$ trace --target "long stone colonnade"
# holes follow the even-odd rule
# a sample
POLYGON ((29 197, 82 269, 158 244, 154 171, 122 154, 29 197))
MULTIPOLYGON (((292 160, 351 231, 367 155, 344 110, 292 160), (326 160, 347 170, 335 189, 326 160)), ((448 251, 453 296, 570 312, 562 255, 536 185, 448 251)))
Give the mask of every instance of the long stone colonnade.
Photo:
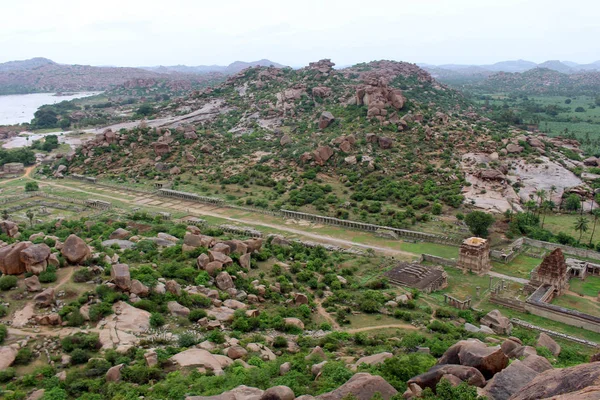
POLYGON ((382 230, 392 231, 402 237, 417 240, 422 240, 430 242, 446 244, 452 244, 456 245, 460 244, 463 240, 454 238, 427 233, 408 230, 378 225, 359 222, 358 221, 346 220, 330 217, 281 209, 282 215, 286 218, 308 220, 317 223, 340 226, 359 230, 375 232, 375 231, 382 230))
POLYGON ((184 200, 193 201, 212 204, 220 205, 224 202, 222 199, 203 196, 200 196, 194 193, 185 192, 162 188, 157 191, 159 195, 169 197, 178 198, 184 200))

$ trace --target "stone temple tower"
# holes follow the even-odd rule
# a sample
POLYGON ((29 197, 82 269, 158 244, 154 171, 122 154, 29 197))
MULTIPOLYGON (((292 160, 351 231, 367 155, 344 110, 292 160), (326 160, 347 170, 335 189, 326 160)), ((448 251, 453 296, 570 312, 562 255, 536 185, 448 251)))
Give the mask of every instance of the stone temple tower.
POLYGON ((472 272, 482 276, 491 269, 491 265, 489 253, 490 253, 490 248, 489 241, 486 239, 475 237, 470 237, 472 238, 465 239, 460 247, 458 262, 457 266, 463 270, 463 273, 472 272))

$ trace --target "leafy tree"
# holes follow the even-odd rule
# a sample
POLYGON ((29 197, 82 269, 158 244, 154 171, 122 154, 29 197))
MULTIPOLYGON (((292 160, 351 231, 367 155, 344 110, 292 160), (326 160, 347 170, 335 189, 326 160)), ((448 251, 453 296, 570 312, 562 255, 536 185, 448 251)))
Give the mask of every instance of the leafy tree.
POLYGON ((575 110, 575 112, 581 112, 579 113, 584 112, 585 112, 585 109, 584 108, 580 106, 581 107, 577 107, 575 110))
POLYGON ((465 222, 469 228, 472 234, 479 237, 488 237, 488 229, 491 227, 495 220, 491 214, 486 213, 482 211, 474 211, 466 215, 465 222))
POLYGON ((33 227, 33 220, 35 216, 34 212, 30 209, 29 208, 26 212, 26 215, 30 223, 30 227, 33 227))
POLYGON ((137 114, 144 116, 149 116, 153 114, 154 112, 154 108, 149 104, 144 104, 140 106, 137 111, 137 114))

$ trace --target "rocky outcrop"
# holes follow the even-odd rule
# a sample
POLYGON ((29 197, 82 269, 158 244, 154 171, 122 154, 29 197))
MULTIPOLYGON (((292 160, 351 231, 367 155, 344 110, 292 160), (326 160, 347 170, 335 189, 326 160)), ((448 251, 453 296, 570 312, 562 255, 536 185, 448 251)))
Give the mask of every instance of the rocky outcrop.
POLYGON ((50 257, 51 251, 49 247, 45 243, 32 245, 21 251, 20 256, 21 262, 25 265, 26 271, 35 275, 39 275, 41 272, 45 271, 48 265, 48 258, 50 257))
POLYGON ((543 332, 541 332, 539 337, 537 341, 537 346, 540 347, 544 347, 546 348, 556 357, 560 354, 561 350, 561 346, 549 336, 543 332))
POLYGON ((6 369, 11 366, 15 359, 17 354, 17 350, 12 347, 8 346, 1 346, 0 349, 0 371, 4 371, 6 369))
POLYGON ((499 310, 492 310, 482 318, 481 317, 480 323, 491 328, 495 333, 502 335, 510 335, 512 330, 512 324, 509 319, 501 314, 499 310))
POLYGON ((392 116, 388 116, 388 107, 398 111, 403 108, 406 100, 399 89, 393 89, 388 86, 388 82, 386 78, 377 73, 370 73, 363 75, 363 80, 365 84, 357 88, 354 101, 358 105, 364 105, 368 107, 367 118, 376 118, 382 121, 392 116))
POLYGON ((216 280, 216 286, 221 290, 225 291, 229 289, 234 288, 234 284, 232 279, 228 272, 222 272, 217 275, 216 280))
POLYGON ((19 242, 8 246, 0 247, 0 273, 7 275, 18 275, 22 274, 26 272, 26 265, 21 260, 20 253, 32 244, 29 242, 19 242))
POLYGON ((221 393, 223 394, 212 396, 187 396, 184 400, 260 400, 264 393, 264 391, 260 389, 241 385, 231 390, 221 393))
POLYGON ((316 399, 323 400, 339 400, 351 397, 360 400, 371 400, 377 392, 384 400, 388 400, 397 394, 397 390, 382 378, 380 376, 372 375, 368 373, 357 373, 344 384, 338 388, 330 392, 319 395, 316 399))
POLYGON ((479 370, 473 367, 453 364, 446 364, 444 365, 435 365, 428 371, 409 380, 408 384, 414 383, 415 384, 422 388, 430 388, 435 391, 436 386, 444 375, 452 375, 467 383, 472 386, 483 387, 485 384, 485 378, 479 370))
POLYGON ((131 283, 129 267, 127 264, 116 264, 111 267, 111 281, 119 288, 123 290, 129 290, 131 287, 131 283))
POLYGON ((192 348, 171 356, 170 361, 182 368, 192 367, 201 368, 212 371, 216 375, 223 375, 223 368, 234 363, 229 357, 214 355, 204 349, 192 348))
POLYGON ((319 129, 324 129, 328 127, 335 119, 335 118, 331 112, 325 111, 320 116, 318 125, 319 129))
POLYGON ((104 324, 99 333, 99 338, 103 349, 115 349, 118 351, 125 351, 134 346, 138 343, 139 339, 137 335, 150 329, 150 313, 144 310, 136 308, 124 302, 120 301, 112 306, 114 314, 110 315, 104 319, 104 324))
POLYGON ((1 222, 0 220, 0 233, 7 235, 10 238, 17 238, 19 235, 19 229, 18 225, 14 222, 6 220, 2 220, 1 222))
POLYGON ((328 146, 319 146, 312 154, 315 163, 322 166, 333 156, 334 152, 332 148, 328 146))
POLYGON ((132 234, 128 231, 122 228, 118 228, 110 234, 109 239, 122 239, 120 240, 128 239, 131 235, 132 234))
POLYGON ((508 400, 513 394, 518 392, 521 388, 527 384, 537 376, 538 372, 530 368, 520 361, 519 360, 515 360, 506 368, 494 376, 486 385, 484 389, 487 396, 490 400, 508 400))
POLYGON ((595 391, 596 399, 600 393, 592 387, 596 386, 600 386, 600 362, 595 362, 562 369, 555 369, 546 371, 540 374, 510 397, 510 400, 519 400, 556 399, 581 399, 578 397, 573 397, 574 393, 582 391, 587 392, 586 396, 595 391))
POLYGON ((33 299, 37 306, 42 308, 46 308, 51 306, 54 304, 55 296, 55 292, 54 288, 47 288, 42 292, 36 295, 33 299))
POLYGON ((502 350, 500 346, 487 347, 484 342, 474 339, 463 340, 450 347, 438 361, 439 365, 448 364, 456 364, 473 367, 477 369, 488 379, 505 368, 508 364, 509 360, 502 350))
POLYGON ((87 260, 91 255, 90 249, 84 240, 73 234, 70 234, 62 245, 61 253, 70 264, 79 264, 87 260))

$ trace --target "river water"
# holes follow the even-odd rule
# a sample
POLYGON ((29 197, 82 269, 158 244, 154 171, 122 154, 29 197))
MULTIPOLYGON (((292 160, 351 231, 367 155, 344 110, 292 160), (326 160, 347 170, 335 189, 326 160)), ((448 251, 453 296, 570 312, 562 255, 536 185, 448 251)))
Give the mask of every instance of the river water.
POLYGON ((0 125, 10 125, 30 122, 34 118, 34 114, 40 106, 48 104, 54 104, 63 101, 92 96, 102 92, 81 92, 63 96, 55 96, 54 93, 41 93, 13 95, 4 95, 0 96, 0 125))

